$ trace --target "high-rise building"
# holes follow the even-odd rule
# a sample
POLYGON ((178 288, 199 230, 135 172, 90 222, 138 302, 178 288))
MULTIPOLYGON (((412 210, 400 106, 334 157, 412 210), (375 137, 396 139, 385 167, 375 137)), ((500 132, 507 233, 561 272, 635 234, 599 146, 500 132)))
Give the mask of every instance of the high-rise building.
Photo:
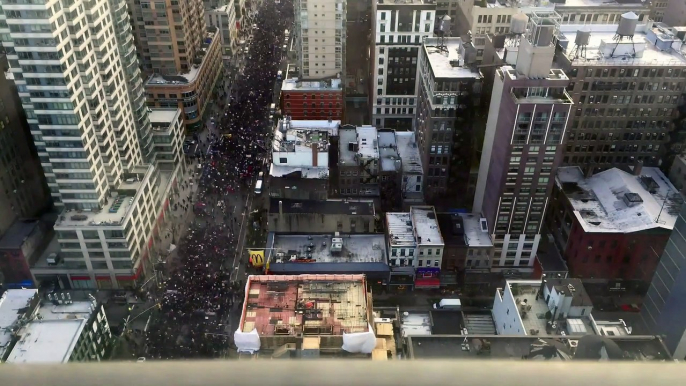
POLYGON ((7 60, 5 56, 0 56, 0 65, 2 71, 0 75, 0 238, 16 219, 26 217, 32 217, 49 204, 49 195, 46 182, 36 154, 32 147, 32 141, 21 107, 21 101, 17 98, 16 88, 12 82, 6 80, 4 73, 7 69, 7 60))
POLYGON ((372 30, 374 34, 371 47, 370 70, 370 101, 372 121, 376 127, 407 131, 412 130, 417 103, 417 62, 422 41, 429 36, 433 38, 436 8, 436 3, 428 0, 415 0, 399 2, 378 0, 373 2, 372 30))
POLYGON ((115 27, 115 13, 122 8, 121 4, 112 5, 106 0, 81 1, 64 8, 59 2, 36 4, 17 4, 1 1, 4 12, 1 16, 0 33, 4 34, 3 42, 11 68, 8 76, 13 78, 22 102, 55 205, 75 210, 98 209, 104 204, 112 188, 121 183, 123 174, 142 162, 141 146, 136 131, 137 122, 133 113, 115 27))
POLYGON ((346 24, 346 15, 347 9, 345 0, 294 0, 295 14, 295 36, 297 56, 301 69, 301 74, 304 80, 314 80, 333 77, 339 75, 342 80, 345 76, 346 24))
POLYGON ((173 0, 156 1, 144 0, 128 0, 128 8, 132 15, 133 30, 143 73, 146 78, 145 85, 148 107, 179 107, 184 113, 184 122, 187 129, 195 130, 202 126, 202 120, 212 95, 216 81, 222 73, 222 41, 215 27, 205 28, 204 5, 202 0, 181 1, 173 0))
POLYGON ((675 359, 686 359, 686 326, 684 322, 686 315, 686 298, 684 294, 686 290, 686 206, 683 206, 676 220, 673 231, 659 259, 658 265, 642 305, 641 314, 642 319, 651 332, 662 336, 665 344, 675 359))
POLYGON ((205 21, 207 26, 218 28, 217 31, 221 40, 222 50, 222 58, 225 65, 229 65, 235 54, 238 47, 238 31, 236 19, 236 13, 233 0, 229 1, 222 1, 223 5, 211 8, 207 8, 207 1, 205 4, 205 21))
MULTIPOLYGON (((47 252, 59 253, 59 259, 50 253, 32 262, 31 271, 37 281, 56 278, 64 287, 89 288, 109 288, 134 287, 143 276, 151 271, 148 259, 157 246, 154 236, 167 208, 167 200, 180 171, 184 170, 180 146, 174 147, 179 154, 171 158, 175 163, 162 171, 157 166, 168 157, 153 153, 153 136, 146 107, 141 107, 141 81, 127 19, 126 4, 122 1, 79 1, 67 3, 51 2, 37 4, 0 2, 4 13, 0 15, 0 32, 10 65, 9 75, 15 82, 54 202, 62 211, 55 225, 57 237, 47 252)), ((179 145, 181 131, 168 130, 168 142, 179 145)))
MULTIPOLYGON (((619 21, 620 15, 629 12, 635 12, 642 21, 647 21, 651 10, 650 2, 638 0, 613 1, 597 0, 576 0, 556 1, 540 0, 502 1, 450 0, 445 4, 451 8, 439 6, 439 9, 445 9, 451 11, 457 6, 456 28, 453 32, 453 36, 466 37, 469 33, 477 50, 477 61, 480 62, 484 59, 483 55, 486 44, 486 34, 506 34, 512 32, 512 16, 519 13, 524 13, 528 14, 534 11, 555 10, 561 17, 560 24, 565 25, 590 25, 612 23, 619 21)), ((451 17, 456 18, 450 13, 451 17)))
POLYGON ((552 68, 561 17, 553 11, 535 11, 526 21, 526 33, 518 39, 508 39, 504 47, 500 44, 485 56, 506 64, 495 71, 491 100, 473 208, 474 213, 483 213, 493 238, 495 254, 492 260, 492 268, 498 271, 505 269, 515 269, 532 272, 540 238, 544 215, 553 186, 555 170, 562 158, 564 132, 574 104, 566 89, 571 81, 562 70, 552 68))
POLYGON ((575 103, 570 119, 563 164, 581 167, 586 172, 596 172, 614 167, 630 170, 638 160, 646 166, 671 165, 674 156, 684 151, 686 142, 685 130, 673 124, 683 93, 686 89, 686 57, 681 51, 684 33, 675 30, 662 23, 639 24, 639 18, 636 14, 628 12, 622 15, 618 24, 588 25, 580 29, 576 26, 561 26, 561 49, 556 59, 557 65, 567 73, 571 81, 568 91, 575 103))
POLYGON ((458 38, 439 38, 426 38, 420 50, 418 70, 418 99, 416 115, 415 131, 425 176, 425 193, 427 200, 431 201, 450 194, 452 200, 451 205, 469 206, 472 202, 464 203, 465 199, 471 201, 475 187, 476 169, 472 173, 472 168, 477 163, 477 132, 483 130, 476 115, 477 107, 480 103, 482 84, 482 73, 476 68, 474 47, 458 38), (454 199, 463 200, 456 203, 454 199))

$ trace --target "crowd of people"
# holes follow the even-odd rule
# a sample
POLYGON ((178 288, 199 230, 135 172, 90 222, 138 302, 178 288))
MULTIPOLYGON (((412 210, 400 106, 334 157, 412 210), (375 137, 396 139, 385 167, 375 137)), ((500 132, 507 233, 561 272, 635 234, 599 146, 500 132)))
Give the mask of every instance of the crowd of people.
MULTIPOLYGON (((159 297, 159 311, 148 330, 146 338, 146 357, 153 359, 216 358, 230 348, 232 331, 227 329, 227 320, 232 312, 241 312, 245 277, 232 277, 234 256, 243 254, 237 248, 242 218, 240 213, 232 213, 227 202, 230 196, 237 195, 243 199, 250 193, 252 181, 260 170, 265 152, 265 142, 271 127, 268 108, 274 97, 273 91, 281 55, 280 49, 284 31, 292 17, 292 3, 267 1, 260 4, 251 28, 252 42, 241 75, 232 87, 232 92, 214 102, 223 108, 208 126, 210 131, 206 140, 210 142, 207 153, 198 159, 198 190, 188 198, 196 215, 192 226, 182 240, 179 252, 179 263, 175 269, 167 273, 169 277, 159 297)), ((238 263, 247 263, 246 259, 239 259, 238 263)))

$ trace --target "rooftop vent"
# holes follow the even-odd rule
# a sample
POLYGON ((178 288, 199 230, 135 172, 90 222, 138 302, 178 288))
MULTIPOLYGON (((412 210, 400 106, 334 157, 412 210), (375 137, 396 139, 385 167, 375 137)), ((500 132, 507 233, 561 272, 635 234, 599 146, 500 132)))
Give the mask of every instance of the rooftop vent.
POLYGON ((633 207, 641 204, 643 201, 640 195, 636 193, 628 192, 623 195, 623 200, 625 204, 629 207, 633 207))

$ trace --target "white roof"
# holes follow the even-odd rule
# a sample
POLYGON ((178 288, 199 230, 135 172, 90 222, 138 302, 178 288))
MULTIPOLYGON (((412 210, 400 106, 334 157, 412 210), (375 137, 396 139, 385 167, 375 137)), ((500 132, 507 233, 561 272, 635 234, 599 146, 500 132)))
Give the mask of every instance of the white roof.
POLYGON ((20 309, 27 307, 32 297, 37 295, 37 289, 9 289, 0 298, 0 359, 4 356, 5 351, 12 340, 12 336, 9 329, 17 320, 19 315, 18 313, 20 309))
POLYGON ((396 142, 399 155, 402 161, 402 168, 404 173, 415 174, 422 174, 423 172, 419 150, 415 141, 413 132, 396 132, 396 142))
POLYGON ((283 123, 284 125, 288 125, 288 129, 314 129, 327 130, 330 136, 337 136, 338 132, 341 122, 340 120, 333 120, 329 121, 325 120, 291 120, 287 119, 280 121, 278 126, 283 123))
POLYGON ((460 217, 462 217, 465 237, 465 243, 470 247, 489 247, 493 246, 488 230, 483 230, 481 226, 481 217, 475 214, 459 213, 460 217))
POLYGON ((683 199, 677 190, 658 168, 644 166, 639 177, 616 168, 610 169, 586 178, 578 167, 563 167, 557 169, 556 182, 565 193, 574 209, 574 214, 586 232, 628 233, 657 228, 673 229, 683 199), (653 193, 649 192, 644 186, 645 182, 655 184, 653 193), (636 203, 629 207, 625 200, 632 196, 636 203))
POLYGON ((412 219, 410 213, 406 212, 387 212, 386 217, 387 226, 389 237, 389 242, 391 246, 415 246, 416 244, 415 238, 412 225, 412 219))
POLYGON ((443 240, 437 220, 434 208, 432 207, 412 207, 410 211, 412 217, 412 221, 419 245, 443 245, 443 240))
POLYGON ((179 109, 165 108, 150 108, 148 114, 150 122, 155 123, 172 123, 175 118, 180 111, 179 109))
POLYGON ((281 91, 324 91, 329 90, 333 92, 342 92, 341 79, 334 79, 319 81, 303 81, 296 78, 288 78, 283 81, 281 91))
POLYGON ((356 128, 357 135, 358 149, 358 153, 367 158, 379 158, 378 139, 377 129, 372 126, 368 126, 360 126, 356 128))
POLYGON ((66 363, 69 359, 83 330, 86 326, 92 313, 90 301, 76 301, 71 304, 56 305, 46 304, 39 309, 38 313, 40 317, 25 325, 20 331, 20 338, 7 359, 7 363, 66 363))
POLYGON ((457 38, 445 38, 443 41, 445 45, 445 50, 438 48, 439 38, 425 38, 423 48, 427 57, 435 78, 482 78, 479 72, 464 66, 464 56, 462 48, 462 39, 457 38), (461 65, 454 67, 451 65, 451 61, 459 61, 461 65))
POLYGON ((653 25, 643 24, 637 26, 632 40, 628 40, 618 43, 615 39, 618 24, 596 24, 574 25, 565 24, 560 26, 560 31, 569 41, 566 51, 566 56, 572 60, 574 64, 585 66, 597 66, 611 64, 619 66, 633 66, 637 65, 652 66, 686 66, 686 59, 681 49, 681 42, 667 30, 661 27, 657 23, 653 25), (578 31, 590 31, 589 43, 586 47, 586 55, 578 57, 574 51, 576 47, 575 41, 578 31), (667 37, 667 41, 675 40, 671 49, 658 49, 654 43, 658 35, 662 37, 667 37), (660 28, 667 33, 660 32, 659 28, 660 28))
POLYGON ((300 171, 302 174, 302 178, 311 179, 328 179, 329 174, 329 170, 328 166, 320 167, 306 167, 292 166, 276 165, 272 163, 270 169, 270 176, 278 178, 294 172, 300 171))

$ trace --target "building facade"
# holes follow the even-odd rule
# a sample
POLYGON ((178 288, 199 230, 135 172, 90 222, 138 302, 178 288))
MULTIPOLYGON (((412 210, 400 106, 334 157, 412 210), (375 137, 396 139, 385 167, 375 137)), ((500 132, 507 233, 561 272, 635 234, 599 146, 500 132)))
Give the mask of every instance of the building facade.
POLYGON ((304 80, 314 80, 341 76, 345 76, 346 24, 347 2, 343 0, 294 0, 295 14, 295 38, 298 63, 304 80))
POLYGON ((417 106, 417 80, 419 51, 424 38, 433 37, 436 9, 434 1, 417 0, 398 2, 386 2, 379 0, 372 2, 372 29, 374 36, 372 40, 370 64, 370 102, 372 122, 377 127, 411 132, 417 106))
POLYGON ((37 253, 44 242, 45 230, 41 223, 36 220, 22 220, 17 221, 5 232, 0 240, 0 275, 2 279, 0 286, 7 288, 29 287, 33 286, 33 278, 30 269, 32 261, 35 260, 37 253))
POLYGON ((674 158, 672 165, 669 170, 669 179, 678 191, 683 192, 686 187, 686 156, 680 155, 674 158))
POLYGON ((201 129, 210 103, 214 94, 215 85, 223 73, 221 40, 218 35, 215 27, 208 27, 204 34, 199 48, 196 52, 189 70, 184 69, 178 73, 172 74, 153 73, 146 81, 145 88, 147 95, 147 106, 152 107, 177 108, 182 110, 186 130, 195 131, 201 129))
POLYGON ((671 233, 683 200, 680 194, 658 168, 643 167, 634 174, 628 173, 616 168, 610 169, 586 178, 579 167, 560 167, 557 172, 551 204, 546 221, 572 277, 592 280, 597 283, 618 280, 644 287, 649 283, 658 264, 658 258, 662 253, 671 233))
POLYGON ((640 315, 647 327, 653 332, 662 336, 667 347, 674 358, 682 359, 686 357, 686 326, 683 322, 686 312, 685 299, 683 293, 686 287, 686 271, 684 267, 686 259, 686 206, 683 206, 676 220, 673 231, 661 255, 651 256, 651 258, 657 258, 659 262, 650 286, 643 302, 640 315))
POLYGON ((566 91, 570 81, 562 70, 552 68, 560 17, 554 12, 540 12, 532 14, 529 20, 526 35, 522 36, 517 45, 499 48, 493 56, 509 64, 496 70, 473 208, 473 212, 480 213, 486 218, 495 248, 495 254, 492 263, 492 270, 513 269, 528 272, 532 272, 543 223, 543 219, 554 183, 554 173, 562 158, 563 140, 568 118, 572 111, 573 101, 566 91))
MULTIPOLYGON (((475 66, 473 47, 459 38, 429 38, 424 40, 419 57, 419 73, 418 108, 416 112, 415 132, 424 170, 424 182, 425 194, 429 202, 448 194, 452 199, 463 200, 473 195, 476 171, 472 172, 478 148, 477 143, 478 132, 483 130, 476 113, 480 100, 482 85, 482 74, 475 66)), ((462 207, 469 207, 464 202, 458 201, 462 207)))
POLYGON ((45 178, 36 153, 33 147, 25 117, 21 109, 21 102, 18 98, 15 85, 6 79, 4 74, 8 65, 6 57, 2 55, 0 62, 3 71, 0 76, 0 237, 18 218, 33 217, 42 209, 48 207, 50 198, 45 178))
POLYGON ((337 77, 312 81, 304 81, 295 76, 291 71, 291 66, 289 66, 282 84, 280 99, 280 106, 283 116, 288 116, 292 119, 297 120, 342 120, 345 103, 343 93, 343 89, 341 79, 337 77))
POLYGON ((174 170, 177 165, 182 165, 184 131, 183 118, 181 114, 181 110, 174 108, 153 108, 149 110, 149 119, 151 123, 153 138, 155 161, 159 168, 165 170, 174 170))
POLYGON ((234 5, 234 1, 229 1, 228 3, 219 7, 209 9, 205 9, 205 22, 208 27, 215 27, 221 40, 221 52, 224 65, 228 65, 236 52, 238 45, 238 32, 235 9, 234 5))
POLYGON ((681 53, 682 37, 677 36, 678 32, 661 23, 638 24, 638 16, 632 13, 622 15, 619 24, 589 25, 582 31, 573 26, 563 26, 561 30, 567 43, 557 56, 556 61, 570 78, 568 90, 575 104, 569 123, 563 164, 578 166, 585 171, 597 172, 613 167, 629 170, 637 160, 648 166, 658 166, 671 163, 674 157, 684 151, 686 140, 683 128, 674 125, 673 120, 676 116, 686 84, 686 57, 681 53), (627 55, 632 56, 633 60, 626 60, 627 55))

